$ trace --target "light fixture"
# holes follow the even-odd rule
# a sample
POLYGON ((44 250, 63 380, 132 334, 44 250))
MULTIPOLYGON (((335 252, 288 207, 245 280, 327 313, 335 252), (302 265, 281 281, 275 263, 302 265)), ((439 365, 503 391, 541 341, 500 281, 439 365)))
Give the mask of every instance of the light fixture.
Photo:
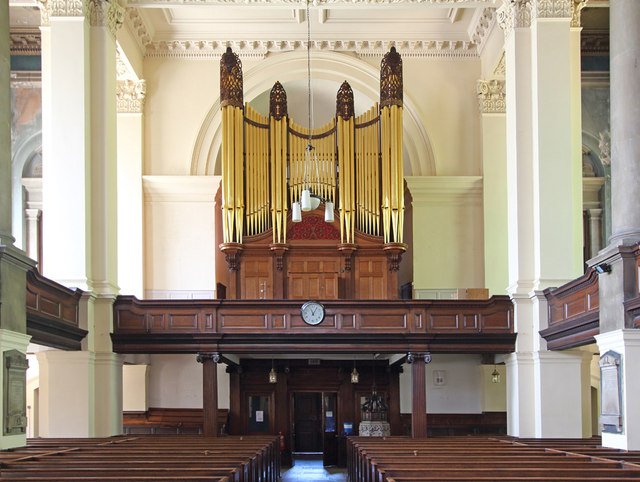
POLYGON ((354 363, 353 370, 351 373, 351 382, 352 384, 356 384, 359 383, 359 374, 356 369, 356 363, 354 359, 354 363))
POLYGON ((269 373, 269 383, 273 384, 277 383, 277 373, 274 368, 274 362, 272 359, 272 367, 270 372, 269 373))
POLYGON ((306 0, 307 43, 307 78, 308 88, 307 92, 308 102, 308 125, 309 131, 308 144, 305 149, 304 174, 304 178, 303 189, 301 193, 300 200, 292 203, 292 222, 302 222, 302 212, 307 212, 312 211, 318 208, 322 201, 325 205, 325 222, 330 223, 334 221, 334 215, 333 202, 323 199, 319 194, 312 192, 309 182, 311 171, 315 170, 319 175, 319 162, 315 148, 312 144, 313 130, 313 108, 311 84, 311 68, 310 51, 311 47, 310 16, 309 0, 306 0))
POLYGON ((497 367, 498 366, 494 365, 494 370, 491 375, 492 378, 491 379, 493 383, 500 383, 501 376, 499 372, 497 371, 497 367))
POLYGON ((601 263, 595 266, 595 268, 596 272, 600 274, 609 273, 613 270, 612 269, 611 266, 607 263, 601 263))

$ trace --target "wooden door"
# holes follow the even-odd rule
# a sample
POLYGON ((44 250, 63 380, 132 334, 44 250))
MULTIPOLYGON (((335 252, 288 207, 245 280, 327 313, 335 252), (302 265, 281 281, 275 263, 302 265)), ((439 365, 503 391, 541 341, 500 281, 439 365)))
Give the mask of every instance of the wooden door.
POLYGON ((322 404, 322 394, 315 392, 293 393, 294 403, 294 452, 322 452, 322 418, 321 414, 322 404))
POLYGON ((323 393, 323 465, 328 466, 333 466, 338 465, 337 410, 337 393, 323 393))

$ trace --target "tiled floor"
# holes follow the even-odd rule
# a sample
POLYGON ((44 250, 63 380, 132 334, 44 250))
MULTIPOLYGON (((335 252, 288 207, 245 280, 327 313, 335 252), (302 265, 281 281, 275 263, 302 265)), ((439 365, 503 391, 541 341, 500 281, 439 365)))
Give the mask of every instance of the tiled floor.
POLYGON ((293 467, 289 468, 282 467, 282 482, 346 482, 347 478, 346 469, 334 467, 323 467, 321 456, 309 455, 296 455, 293 467))

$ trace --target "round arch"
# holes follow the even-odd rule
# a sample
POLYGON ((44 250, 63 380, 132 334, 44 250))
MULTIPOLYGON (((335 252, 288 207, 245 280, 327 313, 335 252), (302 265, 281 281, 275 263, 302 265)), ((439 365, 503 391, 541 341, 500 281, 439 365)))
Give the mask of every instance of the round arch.
POLYGON ((15 151, 12 161, 12 178, 11 182, 12 188, 12 224, 17 246, 24 246, 23 241, 25 225, 23 205, 25 201, 22 183, 22 178, 24 174, 25 165, 31 160, 34 154, 42 149, 42 131, 37 131, 32 134, 15 147, 15 151))
MULTIPOLYGON (((368 63, 345 54, 333 52, 314 52, 312 59, 313 78, 334 81, 340 84, 346 78, 353 89, 362 93, 373 99, 379 99, 379 71, 368 63)), ((300 51, 282 54, 269 58, 243 73, 245 101, 250 101, 262 93, 271 89, 276 80, 284 82, 307 78, 307 61, 306 52, 300 51)), ((429 138, 419 117, 417 106, 405 90, 404 97, 404 147, 409 157, 408 162, 410 169, 405 175, 417 176, 424 175, 435 175, 435 162, 429 138)), ((207 114, 200 128, 193 150, 191 165, 191 175, 214 175, 218 153, 221 148, 221 126, 220 99, 218 98, 207 114)))

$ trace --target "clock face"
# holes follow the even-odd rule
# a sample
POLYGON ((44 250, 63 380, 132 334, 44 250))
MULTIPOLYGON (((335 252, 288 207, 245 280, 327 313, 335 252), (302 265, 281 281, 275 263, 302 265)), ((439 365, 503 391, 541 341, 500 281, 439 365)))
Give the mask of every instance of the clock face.
POLYGON ((301 310, 301 315, 303 320, 308 324, 312 325, 316 325, 320 324, 323 320, 325 316, 325 311, 323 305, 317 302, 313 301, 309 301, 302 305, 301 310))

